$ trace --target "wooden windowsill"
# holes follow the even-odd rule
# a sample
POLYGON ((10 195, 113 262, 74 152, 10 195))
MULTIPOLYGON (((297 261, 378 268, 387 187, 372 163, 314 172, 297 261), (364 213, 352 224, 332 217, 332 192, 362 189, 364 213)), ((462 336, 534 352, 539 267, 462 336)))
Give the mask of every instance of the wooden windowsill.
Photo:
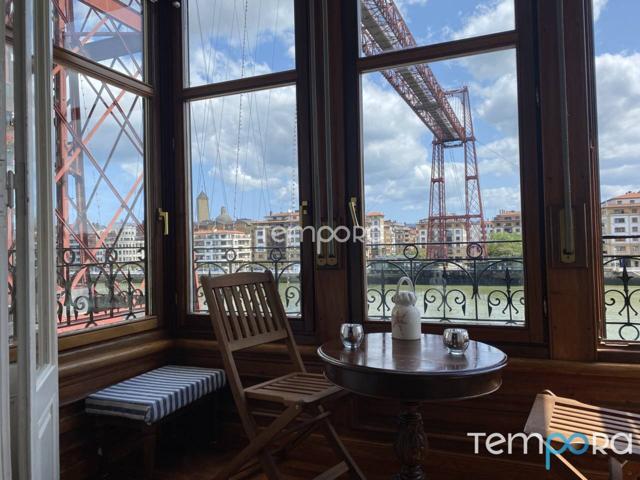
MULTIPOLYGON (((159 319, 155 316, 148 316, 143 318, 131 321, 126 321, 121 323, 66 333, 58 336, 58 350, 59 354, 78 348, 119 338, 151 331, 158 329, 160 325, 159 319)), ((17 360, 17 354, 16 345, 10 346, 10 362, 13 363, 17 360)))

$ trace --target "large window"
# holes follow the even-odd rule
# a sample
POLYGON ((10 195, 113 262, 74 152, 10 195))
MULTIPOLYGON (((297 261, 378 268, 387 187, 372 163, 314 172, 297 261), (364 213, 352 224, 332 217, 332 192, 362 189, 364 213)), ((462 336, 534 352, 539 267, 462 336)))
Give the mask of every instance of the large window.
POLYGON ((365 250, 367 311, 368 320, 389 320, 396 283, 405 275, 414 282, 423 321, 430 323, 454 323, 516 327, 527 327, 526 254, 522 238, 529 240, 525 210, 534 218, 537 211, 530 192, 521 180, 523 170, 537 161, 533 150, 520 148, 533 135, 525 130, 522 136, 520 106, 534 97, 530 76, 522 87, 521 61, 531 62, 527 29, 519 26, 531 21, 522 4, 517 12, 514 0, 464 2, 452 16, 452 7, 442 2, 395 2, 391 0, 364 0, 360 2, 362 145, 366 246, 365 250), (447 48, 440 47, 441 42, 451 42, 447 48))
POLYGON ((188 197, 191 207, 191 220, 188 235, 191 244, 190 293, 190 312, 199 313, 207 309, 200 283, 200 276, 270 269, 274 273, 287 312, 293 317, 300 316, 302 311, 300 278, 301 272, 298 124, 295 17, 294 2, 290 0, 274 0, 255 2, 245 0, 219 1, 190 0, 183 3, 185 87, 192 89, 185 107, 190 186, 188 197))
POLYGON ((55 35, 54 45, 53 93, 55 154, 53 159, 56 187, 55 208, 57 260, 57 315, 59 331, 63 333, 110 325, 142 318, 150 314, 147 235, 147 213, 148 193, 146 188, 148 148, 146 128, 151 87, 139 81, 147 78, 144 54, 144 17, 142 0, 123 2, 84 2, 76 0, 53 0, 55 35))
POLYGON ((598 121, 598 131, 603 252, 605 317, 601 331, 601 337, 609 341, 640 342, 640 234, 636 226, 640 210, 640 91, 637 86, 640 75, 640 43, 633 20, 640 15, 640 3, 632 1, 593 1, 594 38, 598 121))

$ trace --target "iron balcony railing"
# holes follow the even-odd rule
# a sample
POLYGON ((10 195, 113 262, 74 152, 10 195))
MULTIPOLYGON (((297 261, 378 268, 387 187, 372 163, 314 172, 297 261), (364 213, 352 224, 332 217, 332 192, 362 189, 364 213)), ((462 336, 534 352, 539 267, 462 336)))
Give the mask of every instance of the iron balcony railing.
MULTIPOLYGON (((391 300, 397 281, 403 276, 409 277, 415 285, 418 296, 418 307, 425 322, 522 326, 525 322, 525 293, 522 248, 520 241, 489 241, 482 243, 452 243, 435 245, 422 243, 390 244, 367 244, 366 249, 366 269, 368 316, 370 320, 389 321, 393 305, 391 300), (442 252, 443 245, 447 250, 446 258, 430 258, 433 252, 442 252)), ((58 250, 57 273, 57 320, 60 332, 144 317, 147 311, 145 249, 91 249, 69 248, 58 250)), ((240 248, 195 248, 192 273, 194 286, 192 310, 203 313, 207 308, 199 281, 200 276, 270 269, 276 278, 284 305, 290 316, 300 315, 301 307, 300 269, 300 247, 281 247, 267 248, 244 247, 240 248)), ((604 310, 603 337, 608 340, 640 341, 640 236, 620 236, 603 236, 604 310)), ((19 273, 14 250, 9 252, 9 317, 13 317, 15 290, 15 276, 19 273)))
MULTIPOLYGON (((57 281, 56 295, 57 307, 57 323, 59 332, 65 332, 132 319, 140 318, 146 315, 146 271, 145 250, 141 248, 73 248, 57 249, 57 281)), ((15 302, 15 280, 20 271, 19 262, 16 263, 15 250, 9 250, 9 317, 12 324, 15 302)))
POLYGON ((201 276, 211 276, 243 272, 257 272, 269 270, 274 274, 285 309, 288 315, 293 317, 301 315, 300 260, 300 247, 243 247, 231 248, 193 247, 193 293, 192 308, 194 312, 198 313, 207 311, 206 299, 200 281, 201 276))
POLYGON ((521 241, 489 241, 485 242, 471 242, 380 244, 367 246, 367 298, 369 319, 390 320, 393 304, 392 300, 399 278, 408 277, 413 282, 417 296, 417 306, 425 322, 476 324, 498 324, 512 326, 522 326, 525 322, 525 305, 524 272, 521 241))
POLYGON ((636 342, 640 340, 640 235, 605 235, 603 240, 604 297, 605 311, 605 318, 603 336, 608 340, 636 342))

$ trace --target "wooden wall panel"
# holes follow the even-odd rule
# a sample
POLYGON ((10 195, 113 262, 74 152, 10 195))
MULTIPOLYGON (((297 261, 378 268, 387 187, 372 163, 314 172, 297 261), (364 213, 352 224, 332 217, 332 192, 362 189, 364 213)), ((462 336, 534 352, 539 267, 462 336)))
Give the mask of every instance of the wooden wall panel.
MULTIPOLYGON (((424 404, 422 411, 431 447, 436 455, 427 462, 454 461, 460 466, 460 474, 469 469, 484 473, 473 478, 546 478, 542 458, 536 455, 517 453, 512 456, 493 457, 487 454, 474 455, 472 442, 466 432, 487 432, 516 433, 521 432, 536 393, 549 388, 559 395, 568 396, 599 405, 640 413, 640 365, 585 363, 513 358, 505 371, 502 388, 490 397, 460 402, 424 404)), ((94 390, 160 365, 171 362, 220 368, 221 361, 215 340, 179 339, 172 341, 157 335, 151 339, 145 338, 128 339, 125 346, 101 346, 110 352, 110 360, 96 354, 91 360, 82 357, 91 353, 85 350, 73 364, 71 357, 61 358, 61 440, 62 474, 64 479, 94 479, 97 459, 92 421, 83 413, 82 398, 94 390)), ((360 448, 381 450, 375 457, 383 471, 396 463, 391 446, 395 431, 395 416, 399 408, 397 403, 352 396, 337 409, 334 421, 342 434, 360 448)), ((237 353, 239 368, 247 384, 288 372, 291 366, 284 348, 278 345, 269 345, 237 353)), ((604 478, 606 464, 601 460, 582 458, 578 460, 590 474, 589 478, 604 478)), ((321 371, 322 367, 313 346, 301 346, 301 352, 310 371, 321 371)), ((232 425, 236 424, 235 416, 231 414, 225 417, 232 425)), ((229 430, 240 438, 241 430, 237 427, 229 430)))

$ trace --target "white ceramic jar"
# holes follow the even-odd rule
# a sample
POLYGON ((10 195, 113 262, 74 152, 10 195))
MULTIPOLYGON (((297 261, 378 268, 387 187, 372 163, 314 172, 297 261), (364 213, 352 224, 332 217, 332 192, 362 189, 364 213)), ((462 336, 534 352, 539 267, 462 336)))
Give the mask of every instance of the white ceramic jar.
POLYGON ((392 298, 394 305, 391 315, 392 331, 392 338, 403 340, 419 340, 421 337, 421 325, 420 312, 416 306, 417 297, 413 283, 408 277, 402 277, 398 282, 395 294, 392 298), (400 291, 404 283, 411 288, 409 291, 400 291))

